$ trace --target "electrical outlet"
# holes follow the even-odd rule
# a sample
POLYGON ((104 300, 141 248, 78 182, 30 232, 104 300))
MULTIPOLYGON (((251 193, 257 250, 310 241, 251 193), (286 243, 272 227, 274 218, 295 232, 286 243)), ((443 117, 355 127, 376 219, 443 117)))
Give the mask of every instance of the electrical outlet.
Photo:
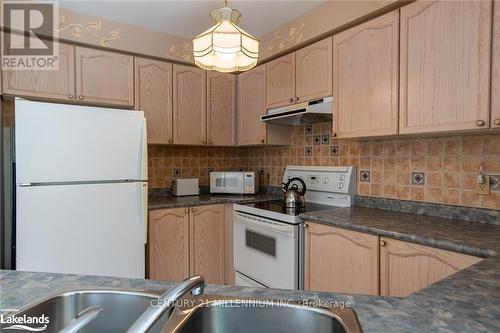
POLYGON ((489 175, 483 175, 484 179, 483 183, 477 183, 476 185, 476 189, 475 193, 479 195, 489 195, 490 193, 490 179, 489 175))

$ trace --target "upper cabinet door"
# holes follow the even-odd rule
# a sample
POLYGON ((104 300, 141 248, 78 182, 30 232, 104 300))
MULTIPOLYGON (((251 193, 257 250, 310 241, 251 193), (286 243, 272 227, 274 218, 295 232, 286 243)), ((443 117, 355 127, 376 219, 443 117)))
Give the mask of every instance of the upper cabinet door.
POLYGON ((266 113, 266 74, 265 65, 262 65, 242 73, 238 75, 238 145, 253 145, 266 143, 266 124, 260 121, 260 117, 266 113))
POLYGON ((398 11, 394 11, 340 33, 333 37, 333 85, 334 89, 333 98, 334 103, 333 108, 333 131, 340 138, 360 137, 397 134, 398 128, 398 34, 398 11))
POLYGON ((11 95, 52 99, 63 100, 75 100, 74 59, 74 47, 63 43, 59 43, 58 70, 3 70, 3 93, 11 95))
POLYGON ((491 106, 492 120, 492 128, 500 129, 500 2, 498 1, 494 3, 494 13, 493 30, 494 28, 492 59, 493 63, 492 64, 493 68, 492 75, 492 102, 491 106))
POLYGON ((106 51, 81 47, 76 47, 76 81, 77 97, 79 101, 121 106, 134 106, 134 62, 132 56, 106 51))
POLYGON ((316 99, 332 95, 332 38, 330 37, 301 49, 296 52, 296 94, 299 102, 316 99))
POLYGON ((489 118, 489 90, 492 1, 441 1, 417 1, 401 8, 400 98, 401 116, 400 133, 421 133, 481 129, 488 128, 489 118))
POLYGON ((227 146, 236 145, 236 76, 233 74, 227 74, 211 71, 207 73, 207 112, 208 144, 221 145, 227 146))
POLYGON ((143 58, 135 58, 135 92, 136 110, 144 111, 147 122, 148 143, 155 144, 169 144, 173 143, 172 128, 172 64, 143 58))
POLYGON ((295 53, 291 53, 274 60, 266 64, 267 101, 267 108, 272 108, 289 105, 295 103, 296 96, 295 91, 295 53))
POLYGON ((204 70, 190 66, 173 64, 173 122, 174 144, 186 144, 199 145, 207 143, 206 127, 206 73, 204 70))

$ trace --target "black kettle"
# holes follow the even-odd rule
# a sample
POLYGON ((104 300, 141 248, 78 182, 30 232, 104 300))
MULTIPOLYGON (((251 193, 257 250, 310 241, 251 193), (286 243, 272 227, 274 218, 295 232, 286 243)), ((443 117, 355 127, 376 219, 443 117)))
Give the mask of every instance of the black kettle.
POLYGON ((288 208, 305 207, 305 202, 304 195, 306 192, 306 184, 301 178, 297 177, 292 177, 294 178, 289 179, 287 183, 282 183, 282 191, 284 192, 284 196, 285 206, 288 208), (294 182, 298 182, 302 185, 302 189, 299 191, 299 187, 296 183, 292 184, 294 182))

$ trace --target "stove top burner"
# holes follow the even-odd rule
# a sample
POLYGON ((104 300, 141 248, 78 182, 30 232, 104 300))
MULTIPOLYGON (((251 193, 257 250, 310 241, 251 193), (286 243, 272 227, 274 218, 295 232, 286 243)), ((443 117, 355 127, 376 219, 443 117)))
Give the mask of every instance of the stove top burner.
POLYGON ((291 208, 285 207, 283 200, 276 200, 272 201, 257 202, 249 204, 245 204, 245 206, 271 211, 276 213, 289 215, 293 216, 297 216, 302 213, 321 210, 332 209, 332 206, 310 203, 306 203, 304 207, 291 208))

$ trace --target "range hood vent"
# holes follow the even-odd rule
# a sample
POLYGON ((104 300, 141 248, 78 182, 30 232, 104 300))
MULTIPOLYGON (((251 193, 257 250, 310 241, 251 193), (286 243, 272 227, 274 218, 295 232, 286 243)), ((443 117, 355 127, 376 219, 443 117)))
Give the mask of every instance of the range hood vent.
POLYGON ((294 126, 315 123, 332 121, 332 114, 333 110, 332 107, 333 97, 327 97, 325 98, 303 103, 297 104, 290 106, 273 109, 268 110, 266 115, 261 116, 261 121, 266 123, 284 125, 294 126))

